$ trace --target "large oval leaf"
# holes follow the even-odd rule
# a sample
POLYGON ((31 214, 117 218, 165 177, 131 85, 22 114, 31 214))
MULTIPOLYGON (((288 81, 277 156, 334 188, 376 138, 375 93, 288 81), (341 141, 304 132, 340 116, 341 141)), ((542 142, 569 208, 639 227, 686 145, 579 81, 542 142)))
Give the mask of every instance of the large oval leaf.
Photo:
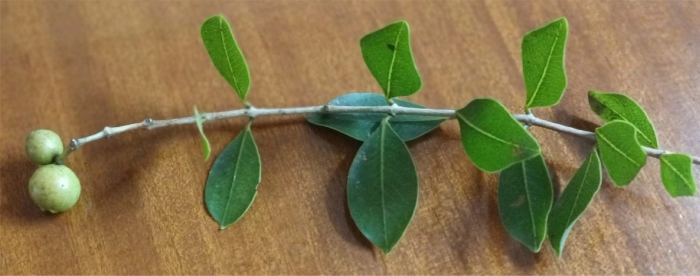
POLYGON ((234 140, 230 142, 215 161, 209 175, 205 188, 205 202, 210 214, 220 224, 221 230, 239 220, 250 207, 257 193, 257 188, 261 178, 261 164, 258 149, 248 125, 234 140))
POLYGON ((695 196, 697 188, 692 172, 692 160, 688 155, 682 154, 665 154, 660 157, 661 163, 661 176, 663 184, 668 192, 672 197, 687 196, 695 196))
POLYGON ((637 140, 635 127, 624 121, 616 120, 596 129, 596 134, 602 161, 607 169, 608 174, 613 181, 615 185, 619 187, 628 185, 634 178, 646 163, 646 154, 637 140))
POLYGON ((626 121, 638 129, 637 136, 640 145, 652 148, 658 148, 658 143, 656 133, 654 128, 646 113, 639 104, 625 95, 614 93, 600 93, 594 90, 590 90, 588 96, 590 108, 603 119, 607 123, 617 120, 626 121))
POLYGON ((488 172, 497 172, 515 163, 534 157, 540 153, 539 145, 532 135, 525 130, 512 116, 501 103, 492 99, 475 99, 462 109, 455 111, 460 127, 462 144, 468 156, 477 167, 488 172))
MULTIPOLYGON (((327 114, 313 113, 306 118, 308 122, 333 129, 358 140, 365 141, 378 127, 386 115, 377 113, 355 113, 327 114)), ((413 140, 431 131, 436 128, 448 118, 441 117, 418 115, 411 115, 399 114, 390 119, 389 123, 394 131, 405 141, 413 140)), ((370 93, 350 93, 338 97, 331 100, 327 105, 344 106, 387 106, 388 103, 385 98, 378 94, 370 93)), ((399 99, 392 99, 398 106, 417 108, 424 108, 423 106, 399 99)))
POLYGON ((378 129, 363 143, 354 159, 349 172, 347 192, 349 209, 355 223, 364 236, 386 253, 389 253, 402 237, 412 218, 416 209, 418 197, 418 184, 417 173, 409 151, 405 144, 391 128, 387 121, 383 120, 378 129))
POLYGON ((552 205, 553 193, 550 176, 542 155, 537 156, 510 166, 500 173, 498 192, 498 207, 502 223, 509 234, 514 238, 522 243, 533 252, 539 252, 546 235, 547 221, 548 215, 552 205))
POLYGON ((369 70, 382 88, 387 99, 400 96, 408 96, 413 94, 421 88, 422 82, 420 75, 416 67, 413 57, 410 42, 410 33, 408 24, 404 21, 398 21, 363 37, 360 42, 361 49, 364 60, 369 70))
POLYGON ((600 188, 602 180, 601 164, 596 150, 593 150, 586 160, 577 171, 553 206, 548 219, 548 236, 551 244, 557 255, 561 255, 566 241, 573 226, 586 209, 600 188))
POLYGON ((566 18, 560 18, 538 29, 532 31, 525 35, 523 39, 521 49, 523 68, 523 73, 527 91, 526 100, 526 108, 553 106, 557 104, 561 99, 567 85, 567 80, 564 61, 565 47, 568 34, 568 24, 566 18))
POLYGON ((248 92, 250 87, 250 73, 246 62, 241 51, 238 46, 228 23, 221 15, 216 15, 206 20, 201 27, 201 36, 205 46, 215 66, 220 73, 235 90, 241 100, 245 101, 248 92))

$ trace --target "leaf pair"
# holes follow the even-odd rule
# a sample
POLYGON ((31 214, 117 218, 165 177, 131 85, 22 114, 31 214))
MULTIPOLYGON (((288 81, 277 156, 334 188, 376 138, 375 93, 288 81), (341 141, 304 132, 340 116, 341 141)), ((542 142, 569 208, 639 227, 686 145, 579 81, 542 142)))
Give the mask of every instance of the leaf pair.
MULTIPOLYGON (((219 224, 221 229, 225 228, 239 220, 250 207, 257 193, 257 188, 261 178, 261 169, 260 156, 250 128, 252 120, 239 135, 229 143, 214 162, 205 186, 205 201, 208 211, 219 224)), ((236 42, 228 22, 219 14, 206 20, 201 27, 201 37, 212 61, 219 72, 234 89, 240 99, 245 102, 250 86, 250 77, 249 70, 241 51, 236 42)), ((204 119, 195 106, 194 113, 194 118, 202 139, 204 156, 206 161, 210 155, 210 144, 203 130, 204 119)))
MULTIPOLYGON (((646 113, 639 104, 625 95, 614 93, 602 93, 592 90, 589 94, 589 103, 592 110, 601 117, 607 124, 595 130, 603 163, 616 186, 626 186, 631 182, 646 163, 646 153, 643 147, 658 148, 658 142, 655 130, 646 113)), ((661 179, 668 193, 673 197, 695 195, 697 188, 692 173, 692 159, 686 154, 663 154, 660 159, 661 179)))
MULTIPOLYGON (((385 114, 371 113, 358 113, 324 114, 316 113, 308 116, 307 121, 311 123, 333 129, 360 141, 366 141, 375 130, 379 127, 381 122, 386 116, 385 114)), ((416 115, 409 115, 401 114, 392 117, 389 121, 391 127, 403 141, 409 141, 417 138, 431 131, 436 128, 448 118, 443 117, 416 115)), ((327 105, 338 106, 388 106, 386 99, 380 95, 371 93, 350 93, 338 97, 331 100, 327 105)), ((400 106, 415 108, 424 108, 423 106, 399 99, 393 99, 394 103, 400 106)))

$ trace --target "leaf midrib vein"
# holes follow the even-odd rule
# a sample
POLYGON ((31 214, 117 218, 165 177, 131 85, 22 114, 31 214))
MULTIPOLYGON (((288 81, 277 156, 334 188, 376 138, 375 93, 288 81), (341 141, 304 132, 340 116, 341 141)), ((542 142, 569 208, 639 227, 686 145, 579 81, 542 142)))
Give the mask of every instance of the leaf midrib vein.
POLYGON ((392 54, 392 58, 390 63, 387 78, 387 97, 391 98, 391 85, 393 69, 394 65, 396 62, 396 58, 399 47, 398 48, 398 43, 402 32, 404 28, 404 24, 400 22, 400 27, 394 43, 394 49, 392 54))
POLYGON ((525 163, 527 161, 522 161, 521 164, 523 175, 523 179, 528 207, 529 214, 531 219, 532 227, 532 232, 535 243, 537 240, 537 232, 535 219, 533 214, 531 201, 528 187, 528 183, 526 170, 525 163))
POLYGON ((241 138, 241 142, 237 157, 236 162, 234 166, 233 177, 232 175, 231 183, 232 183, 229 191, 229 195, 227 199, 222 220, 225 220, 228 212, 231 200, 230 200, 232 196, 236 182, 236 181, 239 165, 241 162, 241 158, 245 144, 247 136, 247 130, 244 130, 243 136, 241 138))
POLYGON ((598 133, 598 136, 607 144, 617 152, 624 157, 633 164, 637 166, 638 167, 642 166, 639 164, 634 160, 626 154, 620 149, 610 142, 602 133, 598 133))
POLYGON ((479 132, 501 143, 516 147, 520 147, 531 151, 539 151, 536 149, 534 149, 515 144, 515 143, 510 142, 500 138, 483 130, 472 123, 462 115, 458 113, 457 112, 457 117, 462 119, 465 123, 479 132))
POLYGON ((574 202, 566 222, 567 228, 568 228, 570 223, 572 222, 571 218, 580 196, 583 187, 588 177, 588 173, 592 162, 592 157, 589 157, 589 159, 587 162, 585 172, 584 170, 583 178, 578 188, 574 202))
POLYGON ((560 32, 562 24, 560 24, 558 29, 557 30, 557 34, 553 43, 550 49, 550 50, 545 67, 538 83, 532 96, 526 105, 529 106, 531 105, 539 91, 545 77, 549 68, 553 54, 553 52, 555 48, 560 36, 560 32))
POLYGON ((644 133, 631 121, 625 116, 621 113, 618 112, 618 111, 611 107, 609 107, 609 110, 613 113, 621 118, 626 121, 633 125, 637 130, 640 130, 636 133, 638 133, 648 142, 653 145, 655 145, 654 141, 653 141, 644 133))
POLYGON ((240 89, 237 82, 233 69, 226 44, 224 37, 224 33, 223 26, 224 22, 223 18, 219 18, 219 30, 221 39, 226 57, 227 63, 229 67, 231 73, 231 77, 234 83, 234 85, 237 91, 240 89))
POLYGON ((688 180, 669 162, 666 160, 662 158, 659 159, 668 166, 675 174, 681 178, 686 186, 692 190, 692 186, 688 180))

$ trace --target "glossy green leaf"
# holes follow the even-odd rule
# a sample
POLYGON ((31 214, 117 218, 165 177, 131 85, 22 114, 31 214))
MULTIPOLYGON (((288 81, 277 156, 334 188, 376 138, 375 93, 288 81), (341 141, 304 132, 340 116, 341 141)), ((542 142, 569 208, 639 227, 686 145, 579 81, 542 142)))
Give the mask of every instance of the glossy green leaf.
POLYGON ((515 120, 502 104, 492 99, 475 99, 462 109, 455 111, 460 127, 462 144, 471 161, 479 168, 488 172, 498 172, 511 165, 538 155, 540 151, 540 146, 531 134, 525 130, 519 122, 515 120))
POLYGON ((405 144, 401 139, 391 128, 387 120, 383 120, 378 129, 363 143, 354 159, 349 172, 347 192, 349 209, 355 223, 364 236, 386 253, 389 253, 402 237, 410 222, 417 207, 418 193, 418 182, 417 173, 409 151, 405 144))
POLYGON ((614 93, 600 93, 594 90, 590 90, 588 96, 590 108, 603 119, 607 123, 617 120, 626 121, 638 129, 637 136, 640 145, 652 148, 658 148, 658 143, 656 133, 654 128, 646 113, 639 104, 625 95, 614 93))
POLYGON ((688 155, 682 154, 665 154, 660 157, 661 163, 661 176, 663 184, 667 191, 672 197, 687 196, 695 196, 697 188, 692 172, 692 160, 688 155))
POLYGON ((257 193, 257 188, 261 178, 261 164, 258 149, 248 125, 234 140, 230 142, 215 161, 209 175, 205 188, 205 202, 210 214, 220 225, 221 229, 225 228, 239 220, 250 207, 257 193))
POLYGON ((363 57, 366 64, 371 73, 381 86, 387 99, 395 97, 412 95, 420 89, 422 85, 422 81, 419 73, 416 67, 412 53, 410 42, 410 32, 408 24, 404 21, 398 21, 363 37, 360 42, 363 57))
POLYGON ((235 90, 241 100, 245 101, 248 92, 250 88, 250 73, 246 62, 241 51, 238 46, 228 23, 222 15, 216 15, 206 20, 201 27, 201 37, 212 61, 220 73, 235 90))
POLYGON ((539 252, 546 235, 548 215, 552 206, 553 192, 550 176, 544 160, 540 154, 527 160, 515 164, 503 170, 500 174, 498 190, 498 207, 502 223, 509 234, 533 252, 539 252))
POLYGON ((568 21, 564 18, 560 18, 538 29, 532 31, 525 35, 523 39, 521 49, 523 68, 523 73, 526 86, 526 108, 553 106, 557 104, 561 99, 567 85, 567 79, 565 71, 565 49, 568 33, 568 21))
POLYGON ((550 243, 558 256, 561 256, 566 241, 570 232, 578 218, 582 215, 600 188, 602 180, 602 172, 600 160, 596 150, 593 150, 587 159, 581 166, 565 188, 561 195, 556 201, 549 215, 548 224, 548 235, 550 243))
POLYGON ((203 125, 202 125, 204 121, 203 117, 201 116, 196 106, 194 108, 194 113, 195 121, 201 137, 202 141, 202 147, 205 161, 209 159, 210 153, 210 143, 203 130, 203 125))
MULTIPOLYGON (((359 113, 325 114, 316 113, 308 116, 307 121, 313 124, 331 128, 360 141, 364 141, 368 139, 373 132, 378 128, 381 122, 386 116, 385 114, 371 113, 359 113)), ((413 140, 431 131, 436 128, 448 118, 442 117, 415 115, 409 115, 399 114, 390 119, 389 123, 394 131, 405 141, 413 140)), ((388 106, 387 102, 381 95, 372 93, 350 93, 335 98, 328 103, 328 105, 341 106, 388 106)), ((392 99, 398 106, 417 108, 424 108, 423 106, 399 99, 392 99)))
POLYGON ((607 169, 608 174, 618 188, 619 187, 628 185, 633 180, 640 170, 646 163, 646 154, 637 140, 635 127, 624 121, 616 120, 596 129, 596 134, 601 157, 603 163, 607 169))

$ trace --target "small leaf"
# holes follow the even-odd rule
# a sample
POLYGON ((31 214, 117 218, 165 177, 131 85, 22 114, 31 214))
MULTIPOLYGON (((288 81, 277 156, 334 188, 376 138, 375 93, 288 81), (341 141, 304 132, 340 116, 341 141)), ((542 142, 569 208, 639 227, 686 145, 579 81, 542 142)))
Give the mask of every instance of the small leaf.
POLYGON ((471 161, 479 168, 487 172, 498 172, 511 165, 533 157, 540 153, 540 147, 532 135, 523 128, 521 124, 516 121, 503 105, 492 99, 475 99, 462 109, 455 111, 460 125, 462 144, 471 161))
POLYGON ((636 130, 631 124, 624 121, 616 120, 596 129, 596 134, 601 157, 603 163, 607 169, 608 174, 618 188, 619 187, 628 185, 634 178, 646 163, 646 154, 638 142, 635 134, 636 130))
POLYGON ((398 21, 363 37, 360 42, 363 57, 366 64, 371 73, 381 86, 387 99, 400 96, 408 96, 413 94, 421 88, 422 84, 420 75, 416 67, 412 53, 410 42, 410 33, 408 24, 404 21, 398 21))
POLYGON ((418 184, 417 173, 409 151, 405 144, 391 128, 387 120, 383 120, 378 129, 363 143, 354 159, 349 172, 347 192, 349 209, 355 223, 364 236, 377 246, 383 250, 385 254, 389 253, 402 237, 410 222, 415 212, 418 198, 418 184))
POLYGON ((588 94, 589 104, 592 110, 602 118, 604 122, 608 123, 617 120, 626 121, 638 129, 637 136, 640 145, 652 148, 658 148, 658 143, 656 133, 654 128, 646 113, 639 104, 625 95, 614 93, 600 93, 592 89, 588 94))
POLYGON ((250 88, 250 73, 246 62, 241 51, 238 46, 228 23, 222 15, 216 15, 206 20, 201 27, 201 37, 212 61, 220 73, 235 90, 242 101, 245 101, 248 92, 250 88))
POLYGON ((537 107, 544 107, 556 105, 561 99, 567 85, 567 80, 564 61, 566 40, 568 35, 568 21, 564 18, 560 18, 538 29, 532 31, 525 35, 523 39, 521 49, 523 68, 523 73, 527 91, 526 102, 526 109, 537 107))
POLYGON ((210 214, 220 225, 221 229, 225 228, 239 220, 250 207, 257 193, 257 188, 261 178, 261 164, 258 149, 248 125, 234 140, 230 142, 215 161, 209 175, 205 189, 205 201, 210 214))
MULTIPOLYGON (((385 114, 373 113, 358 113, 326 114, 314 113, 307 117, 308 122, 313 124, 330 128, 338 131, 355 139, 362 141, 367 140, 370 136, 379 126, 381 122, 386 116, 385 114)), ((431 131, 436 128, 448 118, 444 117, 399 114, 390 119, 389 123, 394 131, 405 141, 413 140, 431 131)), ((388 106, 388 103, 381 95, 372 93, 350 93, 335 98, 328 103, 328 105, 341 106, 388 106)), ((423 106, 399 99, 392 99, 398 106, 417 108, 424 108, 423 106)))
POLYGON ((571 230, 578 219, 586 209, 600 188, 602 180, 601 164, 596 150, 593 150, 587 159, 581 166, 565 188, 561 195, 556 201, 550 213, 548 221, 548 234, 550 243, 558 256, 561 256, 566 241, 571 230))
POLYGON ((202 125, 204 120, 202 116, 200 114, 196 106, 194 108, 194 113, 195 121, 201 137, 202 141, 202 147, 205 161, 209 159, 210 153, 210 143, 203 130, 203 125, 202 125))
POLYGON ((695 196, 697 188, 692 172, 692 160, 688 155, 682 154, 665 154, 660 157, 661 163, 661 176, 663 184, 667 191, 672 197, 687 196, 695 196))
POLYGON ((500 174, 498 190, 498 207, 502 223, 509 234, 527 247, 533 252, 539 252, 546 235, 547 219, 552 205, 553 195, 552 185, 549 173, 544 160, 540 154, 527 160, 515 164, 503 170, 500 174))

